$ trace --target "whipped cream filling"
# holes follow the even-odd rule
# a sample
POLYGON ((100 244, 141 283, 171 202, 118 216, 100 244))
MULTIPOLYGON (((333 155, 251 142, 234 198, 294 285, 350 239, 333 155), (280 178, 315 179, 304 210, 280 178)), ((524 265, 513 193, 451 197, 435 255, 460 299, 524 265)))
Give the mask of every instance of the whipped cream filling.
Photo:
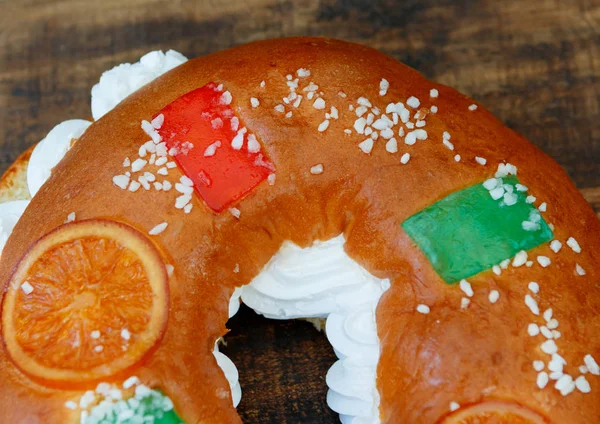
POLYGON ((390 286, 390 281, 376 278, 349 257, 344 250, 345 238, 341 235, 328 241, 316 243, 312 246, 304 249, 287 242, 250 284, 242 288, 241 300, 258 313, 273 319, 310 318, 326 318, 326 334, 339 360, 329 370, 326 379, 329 390, 327 397, 328 406, 340 414, 340 421, 345 424, 379 424, 379 396, 376 385, 376 374, 380 351, 376 322, 376 308, 380 298, 390 286))
POLYGON ((145 55, 137 62, 132 64, 128 63, 121 64, 103 73, 99 82, 92 89, 92 98, 91 105, 92 115, 95 121, 99 119, 111 110, 119 103, 131 94, 158 77, 183 63, 187 61, 187 58, 177 51, 170 50, 165 53, 161 51, 153 51, 145 55))
POLYGON ((37 144, 32 153, 27 170, 27 181, 28 187, 31 197, 35 196, 44 183, 50 178, 52 170, 63 158, 71 146, 72 140, 78 139, 92 123, 89 121, 78 119, 73 119, 62 122, 53 128, 42 141, 37 144))

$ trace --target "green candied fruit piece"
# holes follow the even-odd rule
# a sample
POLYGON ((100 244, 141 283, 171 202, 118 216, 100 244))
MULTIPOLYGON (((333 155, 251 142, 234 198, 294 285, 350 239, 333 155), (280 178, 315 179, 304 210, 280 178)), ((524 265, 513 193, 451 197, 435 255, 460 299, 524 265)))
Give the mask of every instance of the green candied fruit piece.
POLYGON ((553 233, 534 206, 526 202, 527 193, 516 189, 519 180, 511 175, 501 180, 505 188, 512 187, 512 192, 516 197, 511 194, 507 204, 502 197, 496 200, 492 198, 491 193, 482 183, 451 194, 407 219, 401 226, 424 253, 438 274, 449 284, 472 276, 490 268, 516 255, 520 250, 529 250, 553 239, 553 233))

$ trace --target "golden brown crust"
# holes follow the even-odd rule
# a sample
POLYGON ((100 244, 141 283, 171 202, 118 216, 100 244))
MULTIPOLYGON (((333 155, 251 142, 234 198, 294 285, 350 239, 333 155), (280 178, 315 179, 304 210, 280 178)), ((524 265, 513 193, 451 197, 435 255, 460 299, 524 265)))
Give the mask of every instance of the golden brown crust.
POLYGON ((27 183, 27 167, 32 153, 35 146, 33 146, 19 156, 0 178, 0 203, 18 200, 28 200, 31 198, 27 183))
MULTIPOLYGON (((599 260, 592 255, 600 248, 600 223, 561 168, 538 149, 500 123, 482 107, 471 113, 467 108, 474 102, 450 88, 428 81, 417 72, 369 48, 328 39, 298 38, 255 43, 190 61, 144 87, 88 129, 33 200, 6 247, 0 263, 0 281, 3 285, 29 245, 57 226, 74 210, 78 218, 111 217, 146 231, 167 220, 170 228, 157 238, 176 271, 171 281, 171 311, 165 336, 157 351, 134 372, 149 384, 161 387, 175 402, 177 410, 187 422, 240 422, 227 394, 227 383, 211 354, 216 339, 225 333, 229 298, 235 287, 251 282, 285 239, 304 246, 343 233, 347 239, 347 252, 373 274, 393 280, 392 288, 384 295, 377 312, 382 351, 378 374, 382 423, 433 423, 447 415, 450 401, 471 404, 487 399, 513 400, 559 423, 585 424, 600 419, 600 391, 593 375, 591 394, 575 392, 565 398, 552 388, 537 389, 531 361, 540 358, 539 340, 528 336, 525 328, 532 316, 523 301, 529 280, 541 283, 540 301, 552 307, 560 321, 562 355, 573 370, 587 353, 600 357, 600 292, 597 286, 599 260), (173 208, 175 193, 170 196, 152 191, 124 192, 112 185, 111 178, 122 172, 123 157, 133 155, 146 138, 139 124, 180 96, 211 81, 221 82, 233 95, 235 111, 260 140, 277 169, 276 185, 262 184, 236 206, 242 211, 239 221, 227 213, 215 215, 195 196, 193 213, 185 215, 173 208), (552 257, 552 267, 512 268, 498 276, 486 271, 471 280, 476 293, 468 310, 460 310, 460 289, 445 284, 399 226, 406 218, 448 194, 490 178, 502 160, 518 166, 520 180, 549 205, 545 218, 555 226, 558 240, 576 237, 584 251, 578 255, 566 248, 554 256, 546 244, 531 251, 552 257), (426 102, 431 88, 439 89, 438 113, 427 118, 428 141, 401 147, 413 155, 408 165, 399 164, 399 155, 388 154, 380 141, 368 156, 356 147, 365 137, 344 134, 343 129, 352 127, 356 115, 348 112, 348 105, 365 95, 382 108, 390 101, 404 101, 412 95, 426 102), (284 77, 302 67, 312 70, 310 79, 319 85, 328 104, 340 109, 340 116, 324 133, 316 130, 324 115, 306 102, 289 120, 273 109, 288 92, 284 77), (463 160, 458 164, 441 142, 443 131, 450 131, 463 160), (501 291, 501 298, 494 306, 486 300, 490 287, 501 291), (382 76, 391 83, 385 99, 377 96, 382 76), (417 314, 414 307, 421 302, 432 306, 430 315, 417 314), (322 162, 325 173, 312 176, 310 167, 322 162), (575 261, 587 271, 585 278, 574 275, 575 261), (262 106, 253 110, 248 99, 257 96, 262 106), (486 167, 474 161, 475 155, 487 158, 486 167), (347 100, 336 95, 341 89, 348 95, 347 100), (260 81, 266 80, 266 88, 260 92, 260 81), (232 272, 239 263, 240 273, 232 272)), ((66 412, 61 404, 74 393, 55 391, 33 384, 14 367, 3 349, 0 353, 0 409, 13 421, 64 422, 66 412)))

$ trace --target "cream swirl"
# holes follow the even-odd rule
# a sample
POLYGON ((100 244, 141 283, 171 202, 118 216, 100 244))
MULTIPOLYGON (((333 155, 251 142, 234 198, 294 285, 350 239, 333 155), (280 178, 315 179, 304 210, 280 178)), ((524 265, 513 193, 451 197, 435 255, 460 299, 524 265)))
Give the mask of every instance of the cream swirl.
POLYGON ((339 359, 328 372, 326 381, 330 389, 327 398, 329 406, 340 414, 340 420, 346 424, 379 423, 379 396, 376 386, 376 372, 380 351, 375 318, 375 310, 380 298, 390 285, 389 280, 377 279, 348 256, 344 250, 345 238, 341 235, 325 242, 317 242, 309 248, 301 248, 291 243, 285 243, 257 277, 242 289, 242 301, 257 312, 269 318, 278 319, 327 317, 326 330, 327 336, 339 359))
POLYGON ((63 158, 71 146, 72 140, 79 138, 91 124, 90 121, 75 119, 65 121, 55 126, 47 135, 34 149, 30 158, 27 170, 27 182, 29 191, 31 196, 35 196, 44 183, 50 178, 52 170, 63 158))
POLYGON ((133 64, 125 63, 119 65, 103 73, 99 81, 92 89, 92 98, 91 105, 92 115, 95 121, 99 119, 111 110, 124 99, 137 90, 168 71, 187 61, 187 58, 177 51, 170 50, 165 53, 161 51, 153 51, 141 57, 139 61, 133 64))
POLYGON ((238 406, 241 400, 242 394, 241 387, 239 383, 239 374, 237 369, 233 362, 225 355, 218 350, 218 346, 216 344, 213 353, 219 367, 220 367, 229 383, 230 388, 234 407, 238 406))

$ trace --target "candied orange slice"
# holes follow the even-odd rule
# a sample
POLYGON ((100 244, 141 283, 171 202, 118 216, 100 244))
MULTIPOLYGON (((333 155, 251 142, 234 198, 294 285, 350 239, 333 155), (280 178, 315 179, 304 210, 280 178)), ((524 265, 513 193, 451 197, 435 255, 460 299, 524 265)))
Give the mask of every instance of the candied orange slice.
POLYGON ((107 220, 89 220, 64 225, 45 236, 34 245, 20 262, 10 282, 4 301, 2 314, 3 336, 8 350, 14 362, 26 373, 47 381, 62 382, 83 382, 95 380, 116 374, 136 364, 160 339, 166 326, 168 307, 168 279, 165 265, 157 249, 145 235, 127 225, 107 220))
POLYGON ((458 409, 439 424, 546 424, 550 422, 537 413, 525 407, 515 403, 504 401, 488 401, 458 409))

